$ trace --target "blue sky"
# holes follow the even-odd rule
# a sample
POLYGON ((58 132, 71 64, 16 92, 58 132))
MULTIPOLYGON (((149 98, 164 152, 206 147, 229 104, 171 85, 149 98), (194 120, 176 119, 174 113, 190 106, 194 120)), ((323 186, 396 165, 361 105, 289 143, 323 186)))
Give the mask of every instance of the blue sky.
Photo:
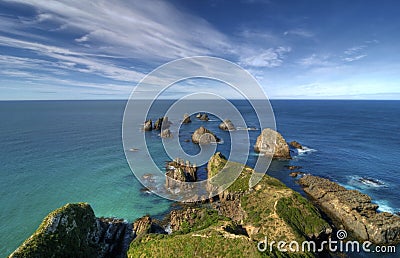
POLYGON ((400 3, 396 1, 315 1, 253 0, 231 1, 214 0, 196 1, 125 1, 121 0, 87 1, 33 1, 14 0, 0 2, 0 100, 21 99, 126 99, 136 84, 147 73, 167 62, 179 58, 200 55, 207 55, 224 58, 240 65, 256 77, 270 98, 299 99, 400 99, 400 3))

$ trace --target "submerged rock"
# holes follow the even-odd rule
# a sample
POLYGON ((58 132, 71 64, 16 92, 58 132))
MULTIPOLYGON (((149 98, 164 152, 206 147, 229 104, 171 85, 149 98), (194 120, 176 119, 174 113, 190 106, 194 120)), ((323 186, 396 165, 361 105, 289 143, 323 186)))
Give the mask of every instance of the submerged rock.
POLYGON ((193 133, 192 138, 192 142, 198 144, 207 144, 219 142, 220 140, 216 135, 209 130, 202 126, 199 128, 193 133))
POLYGON ((183 124, 187 124, 192 122, 189 115, 188 114, 184 114, 183 121, 182 122, 183 124))
POLYGON ((255 143, 254 149, 256 152, 261 153, 268 156, 272 156, 275 159, 291 159, 289 147, 287 143, 281 134, 269 128, 265 128, 262 132, 257 138, 256 145, 255 143))
POLYGON ((47 216, 34 234, 30 237, 9 256, 12 257, 126 257, 126 252, 133 237, 132 225, 121 219, 109 218, 96 218, 92 209, 89 204, 83 203, 78 203, 74 204, 68 204, 52 212, 47 216))
POLYGON ((353 232, 355 236, 364 240, 368 240, 376 244, 393 244, 400 243, 400 218, 389 213, 385 212, 377 213, 378 205, 372 203, 369 196, 356 190, 348 190, 338 184, 327 179, 315 176, 307 175, 298 180, 303 187, 304 191, 315 200, 318 206, 329 216, 338 223, 342 223, 346 229, 353 232))
POLYGON ((235 130, 235 127, 231 121, 232 120, 227 119, 225 120, 219 124, 219 128, 223 130, 228 131, 235 130))

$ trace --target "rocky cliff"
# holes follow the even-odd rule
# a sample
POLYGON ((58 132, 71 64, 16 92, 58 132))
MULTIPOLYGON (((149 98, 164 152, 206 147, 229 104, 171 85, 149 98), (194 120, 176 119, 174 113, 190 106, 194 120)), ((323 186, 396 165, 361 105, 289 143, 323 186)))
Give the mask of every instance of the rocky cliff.
POLYGON ((89 204, 83 203, 78 203, 74 204, 68 204, 52 212, 47 216, 34 234, 30 237, 16 250, 8 257, 109 257, 126 257, 126 251, 133 237, 133 233, 132 226, 123 220, 111 218, 96 218, 92 209, 89 204))
POLYGON ((377 212, 378 205, 372 203, 371 198, 367 195, 355 190, 348 190, 334 182, 317 176, 306 175, 298 181, 304 188, 304 190, 310 197, 316 201, 317 205, 333 219, 336 223, 341 224, 348 230, 354 233, 355 236, 361 239, 370 241, 376 244, 395 244, 400 242, 400 217, 394 215, 386 212, 377 212))

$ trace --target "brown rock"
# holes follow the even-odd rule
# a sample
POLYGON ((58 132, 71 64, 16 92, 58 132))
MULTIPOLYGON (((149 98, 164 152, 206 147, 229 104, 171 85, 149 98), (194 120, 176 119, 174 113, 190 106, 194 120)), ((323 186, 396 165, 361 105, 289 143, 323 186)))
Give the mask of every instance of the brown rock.
POLYGON ((231 121, 232 120, 227 119, 225 120, 224 121, 220 123, 219 128, 226 131, 235 130, 235 127, 231 121))
POLYGON ((192 142, 198 144, 207 144, 219 142, 220 140, 216 135, 209 130, 202 126, 199 128, 193 133, 192 138, 192 142))
POLYGON ((318 206, 329 216, 335 221, 342 224, 348 230, 353 232, 355 236, 364 240, 368 240, 376 244, 393 244, 400 243, 400 218, 389 213, 381 213, 377 212, 378 205, 371 203, 371 197, 356 190, 348 190, 341 186, 327 179, 309 175, 306 175, 298 181, 304 187, 304 191, 315 200, 318 206))
POLYGON ((189 115, 188 114, 184 114, 183 120, 182 123, 185 124, 191 123, 191 120, 189 115))
POLYGON ((298 149, 303 149, 303 147, 299 142, 295 141, 291 141, 289 144, 295 148, 298 149))
POLYGON ((151 131, 152 129, 152 121, 151 119, 146 121, 145 121, 143 130, 146 131, 151 131))
POLYGON ((271 156, 275 159, 291 159, 289 147, 285 140, 281 134, 269 128, 265 128, 262 132, 258 137, 255 145, 254 150, 259 153, 263 153, 264 155, 271 156))
POLYGON ((173 136, 170 130, 168 129, 164 129, 160 134, 161 137, 164 138, 171 138, 173 136))

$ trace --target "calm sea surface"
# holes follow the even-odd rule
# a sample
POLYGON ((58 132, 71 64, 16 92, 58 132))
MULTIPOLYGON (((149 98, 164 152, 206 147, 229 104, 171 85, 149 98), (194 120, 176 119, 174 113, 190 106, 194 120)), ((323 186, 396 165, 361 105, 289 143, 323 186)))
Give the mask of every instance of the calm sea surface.
MULTIPOLYGON (((139 191, 142 187, 130 170, 125 158, 121 137, 122 119, 126 101, 11 101, 0 103, 0 208, 0 257, 6 256, 34 231, 48 212, 69 202, 90 202, 97 216, 110 216, 121 217, 131 221, 145 214, 160 216, 168 212, 171 202, 151 194, 139 191)), ((294 189, 299 190, 295 180, 289 177, 285 165, 298 165, 303 167, 302 171, 326 177, 352 189, 357 189, 370 195, 383 211, 400 212, 400 198, 397 190, 400 185, 400 101, 323 101, 281 100, 272 102, 278 130, 288 141, 297 140, 309 149, 299 154, 291 161, 273 161, 268 172, 294 189)), ((196 153, 198 146, 183 141, 197 128, 203 124, 225 141, 217 149, 229 156, 230 144, 229 133, 218 130, 219 119, 212 119, 208 122, 201 122, 192 117, 193 123, 180 131, 183 148, 189 153, 196 153)), ((248 127, 258 127, 256 117, 245 101, 232 101, 244 116, 248 127)), ((166 158, 160 149, 159 139, 156 132, 149 132, 147 139, 160 165, 166 158)), ((260 131, 249 131, 252 146, 260 131)), ((153 120, 162 115, 162 109, 152 109, 153 120)), ((251 152, 247 163, 252 166, 257 156, 251 152)))

